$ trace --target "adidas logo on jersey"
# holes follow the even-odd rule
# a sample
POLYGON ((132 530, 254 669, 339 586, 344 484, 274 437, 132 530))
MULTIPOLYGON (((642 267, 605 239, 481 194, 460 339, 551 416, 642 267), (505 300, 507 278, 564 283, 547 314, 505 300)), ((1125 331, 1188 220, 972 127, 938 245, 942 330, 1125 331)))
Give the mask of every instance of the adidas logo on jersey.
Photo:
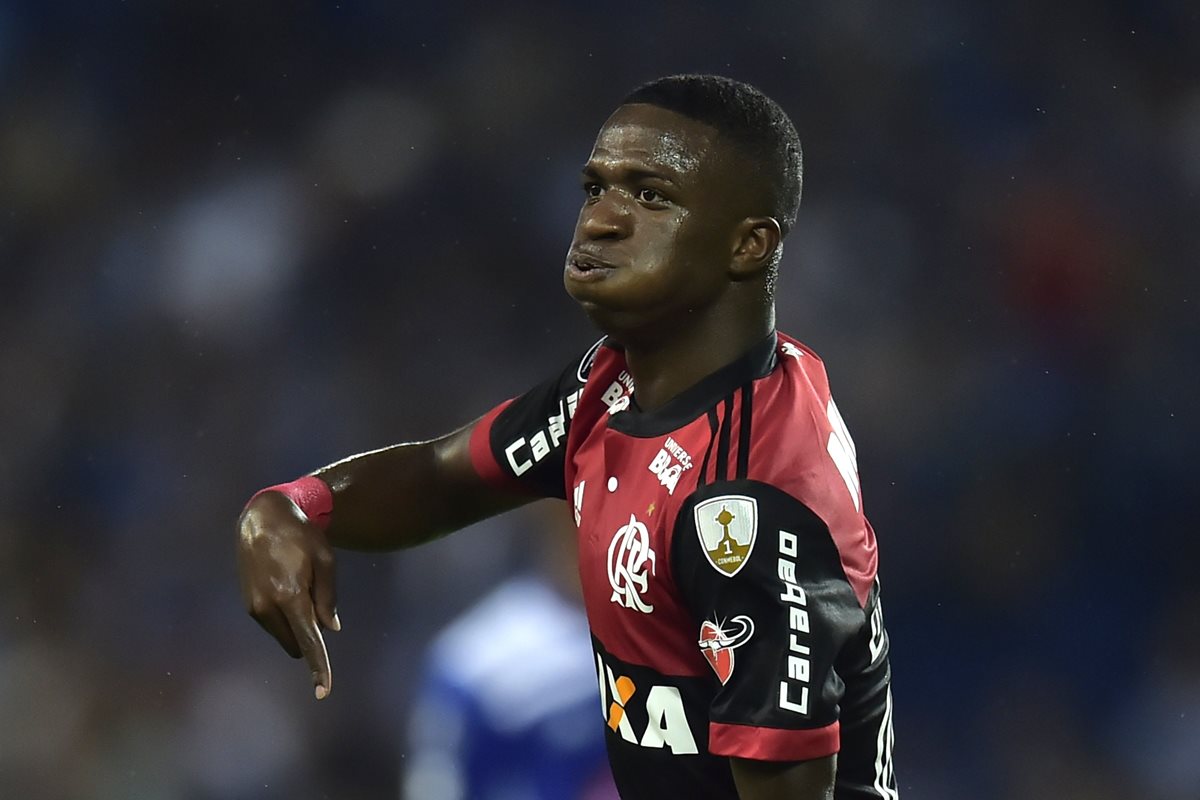
POLYGON ((577 528, 580 526, 582 517, 582 507, 586 481, 581 481, 574 487, 573 496, 573 511, 575 524, 577 528))
POLYGON ((789 342, 785 342, 781 344, 780 349, 785 357, 793 357, 798 363, 804 355, 803 351, 799 349, 796 345, 789 342))

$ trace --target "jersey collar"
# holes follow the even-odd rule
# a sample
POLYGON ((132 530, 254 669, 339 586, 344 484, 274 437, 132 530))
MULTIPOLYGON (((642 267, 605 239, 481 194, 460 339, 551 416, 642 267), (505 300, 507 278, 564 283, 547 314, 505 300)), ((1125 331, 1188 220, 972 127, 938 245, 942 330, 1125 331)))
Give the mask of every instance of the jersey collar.
POLYGON ((611 429, 639 437, 652 437, 668 434, 695 420, 742 385, 771 373, 776 365, 777 335, 773 330, 769 335, 752 346, 733 361, 713 372, 679 394, 655 411, 642 411, 636 404, 636 387, 628 409, 611 417, 609 423, 611 429))

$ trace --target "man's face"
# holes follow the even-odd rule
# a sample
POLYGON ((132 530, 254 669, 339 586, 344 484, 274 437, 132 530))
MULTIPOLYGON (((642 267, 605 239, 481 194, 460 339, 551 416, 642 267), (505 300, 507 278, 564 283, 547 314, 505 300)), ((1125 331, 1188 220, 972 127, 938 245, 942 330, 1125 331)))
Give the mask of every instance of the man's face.
POLYGON ((728 272, 737 217, 729 209, 734 205, 722 190, 731 187, 728 147, 720 146, 714 128, 671 111, 645 104, 622 105, 603 126, 582 175, 584 198, 564 270, 564 286, 602 330, 610 333, 635 332, 654 333, 717 301, 730 283, 728 272))

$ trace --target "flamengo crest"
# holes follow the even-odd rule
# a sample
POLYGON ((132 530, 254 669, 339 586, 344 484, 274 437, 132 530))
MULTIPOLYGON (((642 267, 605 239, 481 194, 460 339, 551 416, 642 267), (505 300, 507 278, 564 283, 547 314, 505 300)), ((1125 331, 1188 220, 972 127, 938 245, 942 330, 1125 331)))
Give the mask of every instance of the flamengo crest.
POLYGON ((710 499, 697 505, 693 511, 700 543, 707 559, 712 566, 727 577, 732 577, 740 571, 748 559, 755 543, 757 531, 757 502, 754 498, 737 495, 728 495, 710 499))
POLYGON ((608 576, 612 590, 611 601, 624 607, 648 614, 653 612, 654 606, 644 600, 649 588, 649 576, 655 574, 656 564, 656 554, 651 546, 650 535, 646 525, 639 522, 632 513, 628 523, 617 530, 610 544, 608 552, 608 576))

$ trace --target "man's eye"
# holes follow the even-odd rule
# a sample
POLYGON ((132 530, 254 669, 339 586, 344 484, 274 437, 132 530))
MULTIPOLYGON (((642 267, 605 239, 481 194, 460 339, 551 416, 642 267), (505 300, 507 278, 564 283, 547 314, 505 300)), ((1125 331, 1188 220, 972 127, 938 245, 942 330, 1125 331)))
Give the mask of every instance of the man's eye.
POLYGON ((592 198, 598 198, 603 192, 603 188, 598 183, 588 182, 582 186, 587 197, 592 198))
POLYGON ((642 188, 637 191, 636 196, 638 200, 642 202, 654 204, 663 202, 665 199, 660 193, 653 189, 647 188, 642 188))

